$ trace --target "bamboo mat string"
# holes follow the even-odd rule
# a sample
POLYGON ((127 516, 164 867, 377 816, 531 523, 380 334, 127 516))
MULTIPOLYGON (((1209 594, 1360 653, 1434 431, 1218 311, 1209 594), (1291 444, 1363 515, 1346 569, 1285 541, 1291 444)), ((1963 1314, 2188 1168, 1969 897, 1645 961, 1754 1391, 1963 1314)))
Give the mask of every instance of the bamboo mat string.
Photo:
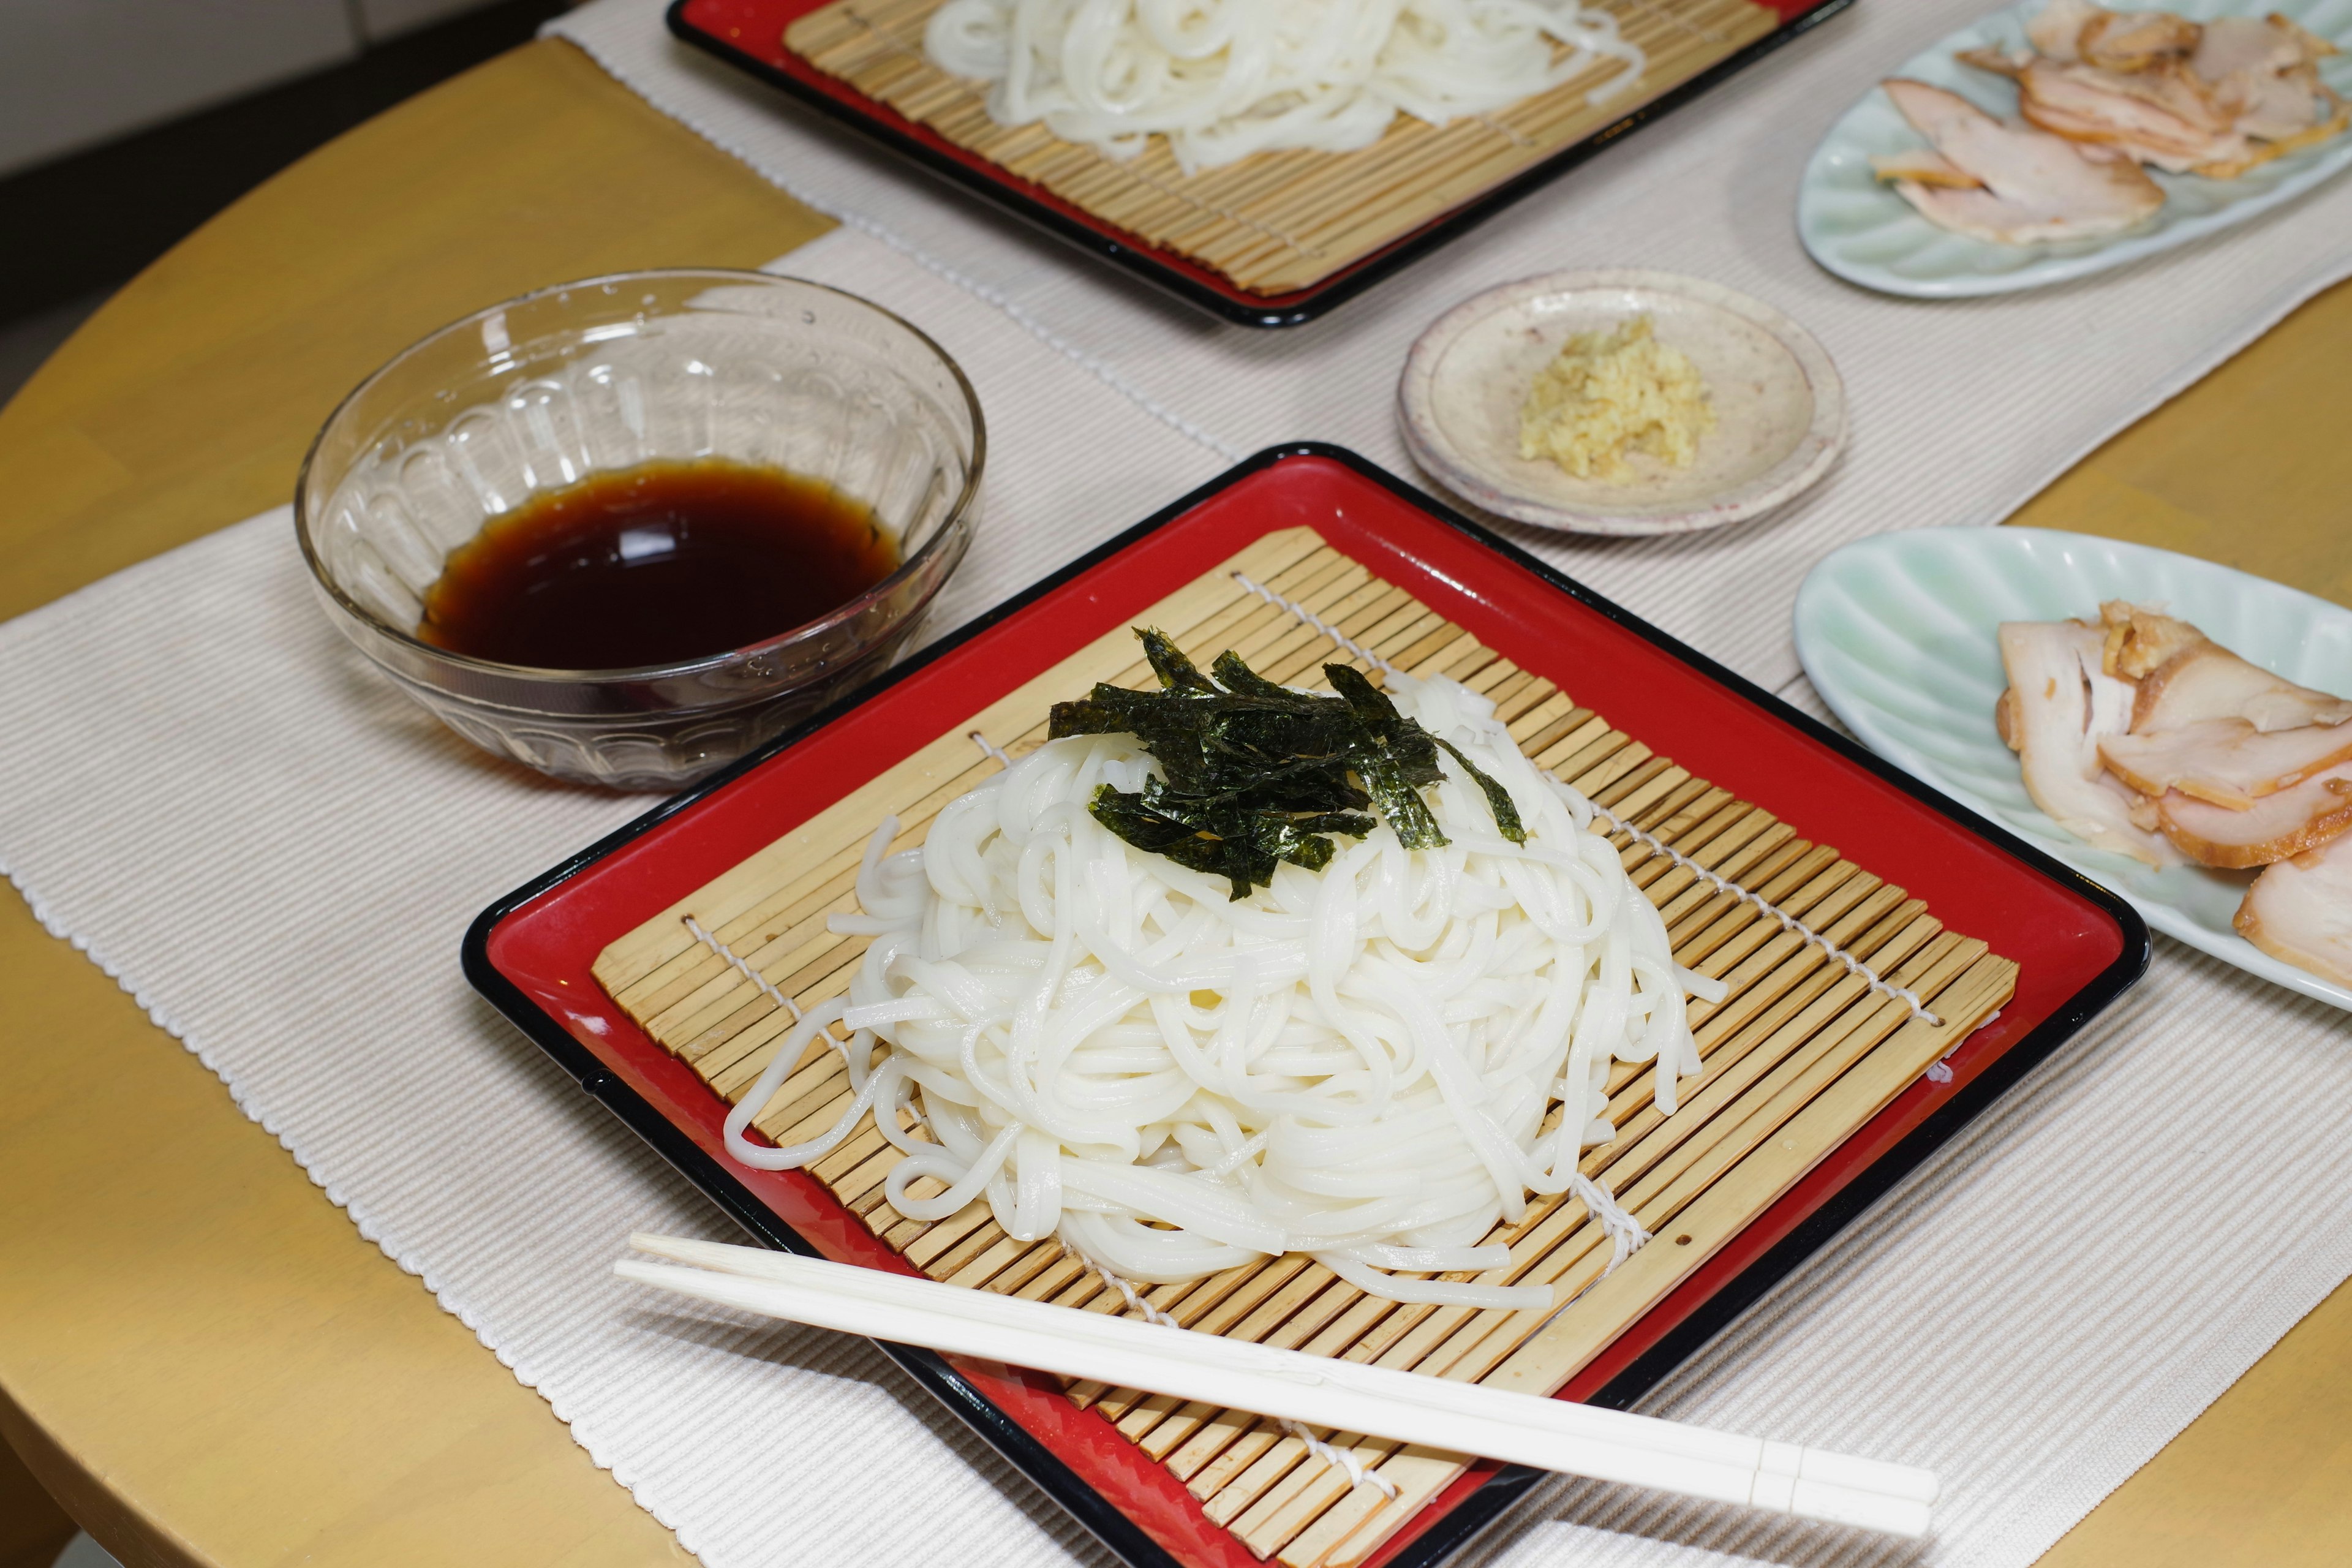
POLYGON ((1587 1211, 1601 1226, 1612 1243, 1612 1254, 1601 1277, 1605 1278, 1654 1237, 1636 1217, 1616 1202, 1612 1193, 1602 1184, 1579 1170, 1570 1175, 1569 1191, 1584 1204, 1587 1211))
MULTIPOLYGON (((1353 1488, 1370 1484, 1385 1498, 1394 1500, 1401 1490, 1393 1480, 1369 1468, 1365 1457, 1351 1448, 1336 1447, 1317 1436, 1307 1426, 1284 1417, 1277 1425, 1301 1443, 1310 1456, 1348 1474, 1353 1488)), ((1150 1303, 1135 1285, 1089 1255, 1069 1247, 1070 1256, 1117 1290, 1128 1307, 1150 1321, 1180 1330, 1183 1326, 1171 1315, 1150 1303)))
POLYGON ((1369 1468, 1364 1455, 1357 1449, 1336 1447, 1315 1436, 1310 1428, 1294 1420, 1284 1418, 1278 1423, 1286 1433, 1299 1440, 1310 1456, 1348 1474, 1352 1487, 1370 1486, 1391 1501, 1401 1493, 1396 1481, 1369 1468))
POLYGON ((1655 1237, 1637 1218, 1618 1204, 1608 1186, 1579 1171, 1572 1173, 1567 1192, 1583 1202, 1589 1215, 1600 1224, 1612 1243, 1612 1258, 1598 1274, 1555 1306, 1544 1321, 1528 1338, 1541 1334, 1592 1289, 1655 1237))
POLYGON ((969 731, 969 737, 982 752, 1002 767, 1010 769, 1012 760, 1009 754, 988 740, 983 732, 976 729, 969 731))
POLYGON ((760 973, 729 946, 706 929, 690 913, 683 916, 683 921, 691 935, 741 974, 796 1023, 803 1016, 801 1007, 760 973))
MULTIPOLYGON (((1943 1084, 1952 1081, 1954 1075, 1947 1060, 1939 1060, 1928 1066, 1923 1076, 1929 1082, 1943 1084)), ((1997 1008, 1977 1026, 1979 1031, 1988 1028, 2001 1016, 2003 1009, 1997 1008)))
POLYGON ((1714 872, 1598 804, 1587 801, 1591 810, 1614 832, 1622 832, 1720 891, 1754 906, 1792 934, 1825 952, 1872 990, 1905 1003, 1914 1017, 1932 1026, 1940 1026, 1942 1020, 1927 1007, 1915 991, 1895 984, 1878 974, 1873 968, 1795 917, 1747 889, 1714 872))
POLYGON ((1171 1314, 1150 1303, 1134 1283, 1117 1273, 1090 1255, 1064 1242, 1064 1246, 1073 1258, 1101 1279, 1120 1295, 1128 1308, 1151 1322, 1166 1327, 1181 1329, 1182 1324, 1171 1314))
MULTIPOLYGON (((1591 811, 1614 832, 1622 832, 1722 892, 1750 904, 1778 922, 1784 930, 1822 949, 1873 990, 1905 1003, 1914 1017, 1934 1027, 1943 1021, 1929 1010, 1915 992, 1885 979, 1867 964, 1803 922, 1757 894, 1711 870, 1596 803, 1585 801, 1591 811)), ((1302 621, 1354 657, 1387 675, 1398 674, 1395 665, 1352 641, 1306 607, 1236 571, 1232 576, 1243 588, 1302 621)))
POLYGON ((1236 583, 1268 604, 1295 616, 1360 661, 1390 676, 1399 673, 1397 668, 1388 660, 1355 642, 1305 606, 1280 595, 1239 571, 1231 574, 1236 583))

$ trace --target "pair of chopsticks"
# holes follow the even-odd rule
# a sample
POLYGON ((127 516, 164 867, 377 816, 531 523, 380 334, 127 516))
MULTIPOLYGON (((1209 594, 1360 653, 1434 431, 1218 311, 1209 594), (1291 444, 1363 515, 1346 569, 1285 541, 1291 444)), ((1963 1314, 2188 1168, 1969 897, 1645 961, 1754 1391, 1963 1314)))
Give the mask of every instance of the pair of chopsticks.
POLYGON ((1927 1531, 1938 1482, 1930 1471, 1427 1375, 1305 1354, 1164 1326, 752 1247, 638 1234, 631 1247, 668 1262, 621 1259, 614 1271, 625 1279, 770 1317, 1363 1435, 1916 1538, 1927 1531))

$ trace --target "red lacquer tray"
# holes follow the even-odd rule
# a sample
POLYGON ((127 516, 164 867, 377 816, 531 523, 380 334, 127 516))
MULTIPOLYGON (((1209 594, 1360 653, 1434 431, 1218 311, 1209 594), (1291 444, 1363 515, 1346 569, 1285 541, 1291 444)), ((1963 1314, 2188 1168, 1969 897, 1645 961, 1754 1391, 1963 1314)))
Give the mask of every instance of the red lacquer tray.
POLYGON ((1679 108, 1845 7, 1854 0, 1758 0, 1780 16, 1778 27, 1667 91, 1306 289, 1276 295, 1251 293, 1221 274, 1114 225, 991 162, 814 67, 784 47, 786 27, 831 0, 674 0, 667 13, 669 28, 680 39, 793 95, 966 189, 1190 302, 1242 325, 1278 327, 1305 323, 1364 290, 1558 177, 1630 132, 1679 108))
MULTIPOLYGON (((1949 1082, 1920 1082, 1905 1091, 1576 1376, 1560 1396, 1627 1405, 2137 979, 2150 956, 2146 926, 2121 900, 1347 451, 1304 445, 1268 450, 929 648, 864 691, 488 908, 467 934, 463 963, 477 987, 744 1226, 769 1245, 899 1271, 911 1269, 809 1175, 747 1171, 722 1157, 723 1100, 613 1005, 590 972, 602 949, 1000 697, 1270 532, 1302 525, 1521 666, 1568 686, 1579 702, 1637 725, 1646 743, 1786 821, 1832 827, 1839 848, 2021 965, 2014 999, 1949 1058, 1949 1082)), ((883 1348, 1129 1563, 1144 1568, 1252 1568, 1255 1559, 1166 1470, 1039 1374, 887 1345, 883 1348)), ((1533 1481, 1532 1472, 1488 1466, 1465 1474, 1373 1557, 1367 1568, 1429 1568, 1492 1521, 1533 1481)))

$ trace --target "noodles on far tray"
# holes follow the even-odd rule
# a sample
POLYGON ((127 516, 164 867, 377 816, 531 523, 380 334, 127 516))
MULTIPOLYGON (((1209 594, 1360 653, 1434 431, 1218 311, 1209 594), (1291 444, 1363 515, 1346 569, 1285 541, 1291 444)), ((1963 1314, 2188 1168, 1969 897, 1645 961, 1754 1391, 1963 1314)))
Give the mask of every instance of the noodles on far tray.
POLYGON ((726 1123, 729 1152, 761 1169, 796 1168, 835 1148, 868 1111, 907 1156, 887 1177, 887 1202, 910 1219, 942 1220, 981 1197, 1013 1238, 1049 1236, 1128 1279, 1176 1283, 1287 1252, 1307 1253, 1360 1289, 1394 1300, 1522 1310, 1553 1305, 1549 1287, 1420 1277, 1506 1269, 1508 1252, 1486 1237, 1529 1200, 1578 1186, 1580 1152, 1613 1137, 1604 1089, 1612 1061, 1655 1062, 1655 1102, 1671 1113, 1678 1078, 1700 1068, 1685 1014, 1685 992, 1719 1000, 1720 984, 1675 967, 1661 918, 1591 823, 1592 807, 1523 756, 1485 699, 1452 680, 1391 675, 1384 697, 1345 666, 1330 668, 1343 698, 1272 686, 1228 655, 1209 679, 1161 639, 1150 642, 1163 693, 1109 689, 1056 711, 1056 738, 940 810, 921 848, 885 857, 895 818, 877 832, 856 883, 862 915, 833 917, 835 931, 874 936, 846 995, 810 1007, 726 1123), (821 1028, 843 1022, 855 1103, 815 1141, 778 1150, 745 1135, 821 1028), (1235 807, 1199 764, 1271 755, 1276 731, 1310 740, 1259 776, 1244 848, 1182 826, 1235 807), (1099 729, 1160 698, 1200 749, 1174 766, 1170 742, 1099 729), (1204 870, 1145 847, 1156 821, 1204 870), (1326 811, 1314 788, 1343 795, 1354 811, 1326 811))
POLYGON ((1056 135, 1124 160, 1140 152, 1150 134, 1162 134, 1187 174, 1272 149, 1353 150, 1376 142, 1400 110, 1433 125, 1502 109, 1570 80, 1605 59, 1622 66, 1588 95, 1597 103, 1637 81, 1645 67, 1642 50, 1620 37, 1611 16, 1571 0, 947 0, 928 23, 925 52, 942 70, 990 81, 989 113, 1008 126, 1042 121, 1056 135))

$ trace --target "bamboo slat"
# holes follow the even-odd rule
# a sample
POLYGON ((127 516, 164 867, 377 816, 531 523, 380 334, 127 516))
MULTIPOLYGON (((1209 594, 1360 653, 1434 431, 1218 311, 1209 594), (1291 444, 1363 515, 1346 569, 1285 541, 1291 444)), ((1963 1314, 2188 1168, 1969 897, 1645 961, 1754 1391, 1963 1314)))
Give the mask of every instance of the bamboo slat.
MULTIPOLYGON (((1946 930, 1921 901, 1647 747, 1544 679, 1508 661, 1302 528, 1273 534, 1142 615, 1202 661, 1230 647, 1274 679, 1304 684, 1340 651, 1333 641, 1234 581, 1243 572, 1405 670, 1444 673, 1485 693, 1529 756, 1694 862, 1775 904, 1923 998, 1942 1021, 1931 1026, 1758 910, 1621 833, 1616 841, 1630 873, 1664 918, 1678 963, 1727 983, 1726 1000, 1690 1008, 1704 1069, 1684 1082, 1680 1110, 1660 1115, 1646 1067, 1618 1063, 1608 1083, 1614 1138, 1581 1162, 1657 1238, 1610 1272, 1610 1240, 1574 1197, 1540 1200, 1493 1236, 1511 1251, 1490 1282, 1548 1283, 1569 1307, 1553 1314, 1404 1305, 1368 1297, 1297 1256, 1143 1292, 1150 1304, 1199 1331, 1546 1394, 1556 1390, 2011 996, 2017 967, 1977 940, 1946 930)), ((595 974, 626 1013, 732 1102, 771 1060, 789 1020, 761 991, 687 931, 689 914, 802 1006, 843 991, 866 942, 829 932, 825 917, 855 908, 854 872, 875 824, 895 811, 902 846, 919 842, 939 808, 995 771, 972 732, 1017 756, 1043 742, 1047 706, 1103 679, 1142 687, 1152 679, 1123 626, 997 701, 606 949, 595 974)), ((1360 1562, 1462 1471, 1463 1458, 1335 1433, 1317 1436, 1359 1452, 1400 1490, 1394 1502, 1310 1455, 1300 1439, 1252 1415, 1082 1383, 1068 1391, 1180 1479, 1253 1552, 1296 1568, 1339 1568, 1360 1562)), ((1118 1292, 1048 1240, 1024 1244, 998 1228, 984 1202, 931 1225, 905 1219, 884 1200, 884 1180, 902 1154, 867 1125, 811 1170, 881 1238, 936 1279, 1099 1312, 1129 1310, 1118 1292)), ((779 1143, 803 1140, 833 1123, 850 1099, 840 1054, 820 1044, 806 1054, 753 1123, 779 1143)))
POLYGON ((1281 294, 1311 286, 1666 92, 1780 26, 1779 14, 1750 0, 1599 0, 1647 59, 1641 79, 1593 104, 1588 95, 1623 69, 1612 60, 1507 109, 1436 126, 1401 116, 1375 145, 1349 153, 1263 153, 1225 167, 1186 175, 1160 137, 1124 162, 1055 137, 1040 125, 1002 126, 987 114, 985 83, 949 75, 929 64, 922 50, 923 27, 942 0, 839 0, 793 23, 783 43, 812 65, 990 162, 1156 247, 1180 253, 1257 294, 1281 294))

